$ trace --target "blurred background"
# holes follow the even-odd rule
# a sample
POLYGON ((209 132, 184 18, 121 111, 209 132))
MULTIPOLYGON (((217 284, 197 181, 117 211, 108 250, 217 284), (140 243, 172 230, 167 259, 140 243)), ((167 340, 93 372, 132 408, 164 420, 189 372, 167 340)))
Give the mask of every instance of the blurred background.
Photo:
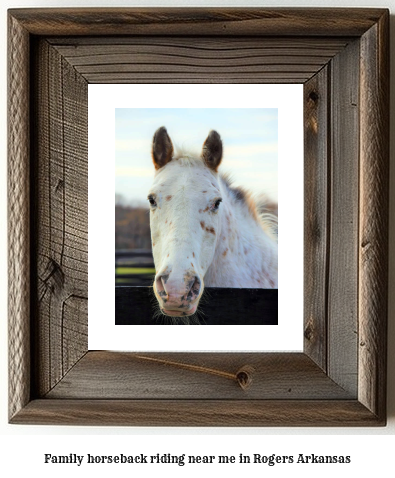
POLYGON ((198 109, 116 108, 115 113, 115 262, 116 285, 151 285, 155 274, 151 246, 147 193, 153 181, 154 171, 151 156, 152 138, 157 128, 165 125, 175 148, 182 147, 199 155, 204 142, 211 128, 217 130, 223 141, 224 153, 220 171, 230 174, 234 185, 243 187, 251 191, 264 205, 265 210, 277 215, 278 187, 278 110, 273 108, 257 109, 207 108, 198 109))

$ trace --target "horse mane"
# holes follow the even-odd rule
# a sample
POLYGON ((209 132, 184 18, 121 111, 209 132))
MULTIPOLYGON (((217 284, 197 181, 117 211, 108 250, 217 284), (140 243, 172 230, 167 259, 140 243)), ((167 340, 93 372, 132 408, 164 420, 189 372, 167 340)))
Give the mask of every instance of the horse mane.
POLYGON ((236 187, 232 185, 232 180, 230 174, 226 173, 220 173, 220 179, 228 191, 234 202, 239 204, 245 206, 249 213, 255 221, 259 223, 266 233, 270 236, 277 242, 278 230, 278 209, 277 204, 271 201, 266 195, 262 194, 257 197, 252 194, 251 192, 240 186, 236 187))

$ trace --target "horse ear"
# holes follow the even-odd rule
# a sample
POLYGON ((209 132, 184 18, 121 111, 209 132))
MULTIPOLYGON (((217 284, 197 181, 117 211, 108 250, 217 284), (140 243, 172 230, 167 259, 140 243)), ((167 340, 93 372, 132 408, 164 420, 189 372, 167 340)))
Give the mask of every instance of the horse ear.
POLYGON ((161 126, 155 133, 153 138, 152 151, 152 156, 155 168, 156 169, 161 168, 171 161, 173 154, 173 145, 165 127, 161 126))
POLYGON ((212 170, 216 171, 221 162, 223 149, 221 140, 220 136, 216 131, 212 130, 209 134, 203 145, 202 157, 207 166, 212 170))

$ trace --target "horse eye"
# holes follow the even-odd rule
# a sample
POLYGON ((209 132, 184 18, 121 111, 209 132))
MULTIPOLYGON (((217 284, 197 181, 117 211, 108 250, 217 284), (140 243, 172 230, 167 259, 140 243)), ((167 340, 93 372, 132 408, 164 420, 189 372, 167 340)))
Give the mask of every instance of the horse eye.
POLYGON ((219 206, 222 201, 222 199, 220 198, 218 199, 217 199, 213 205, 212 210, 214 211, 218 210, 219 206))
POLYGON ((153 196, 148 196, 148 198, 149 202, 152 207, 155 207, 157 204, 153 196))

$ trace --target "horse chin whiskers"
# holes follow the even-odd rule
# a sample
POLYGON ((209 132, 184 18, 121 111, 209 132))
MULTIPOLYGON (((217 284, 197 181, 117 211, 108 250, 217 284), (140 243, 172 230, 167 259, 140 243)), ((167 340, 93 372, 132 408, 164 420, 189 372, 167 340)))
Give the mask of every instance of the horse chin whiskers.
MULTIPOLYGON (((202 294, 201 292, 201 296, 199 300, 199 304, 203 305, 209 303, 209 301, 211 298, 209 290, 206 288, 204 288, 202 294)), ((205 314, 202 312, 201 312, 201 313, 205 314)))
POLYGON ((164 323, 163 322, 163 318, 166 317, 163 313, 158 302, 155 292, 153 287, 150 288, 149 299, 150 300, 153 310, 152 320, 160 322, 164 323))
MULTIPOLYGON (((161 319, 172 323, 168 325, 201 325, 205 324, 204 312, 198 309, 192 314, 188 316, 171 316, 167 314, 159 307, 159 312, 161 319)), ((158 314, 158 309, 155 313, 158 314)), ((157 318, 159 317, 154 316, 157 318)))
POLYGON ((159 305, 155 297, 155 302, 152 302, 153 309, 153 313, 152 317, 154 321, 159 321, 163 318, 163 314, 159 305))
POLYGON ((205 313, 200 309, 197 309, 193 315, 191 317, 194 322, 193 326, 194 325, 206 325, 205 313))
POLYGON ((202 322, 205 323, 204 318, 203 321, 201 315, 202 313, 198 310, 196 310, 193 315, 182 317, 173 317, 173 325, 202 325, 202 322))

